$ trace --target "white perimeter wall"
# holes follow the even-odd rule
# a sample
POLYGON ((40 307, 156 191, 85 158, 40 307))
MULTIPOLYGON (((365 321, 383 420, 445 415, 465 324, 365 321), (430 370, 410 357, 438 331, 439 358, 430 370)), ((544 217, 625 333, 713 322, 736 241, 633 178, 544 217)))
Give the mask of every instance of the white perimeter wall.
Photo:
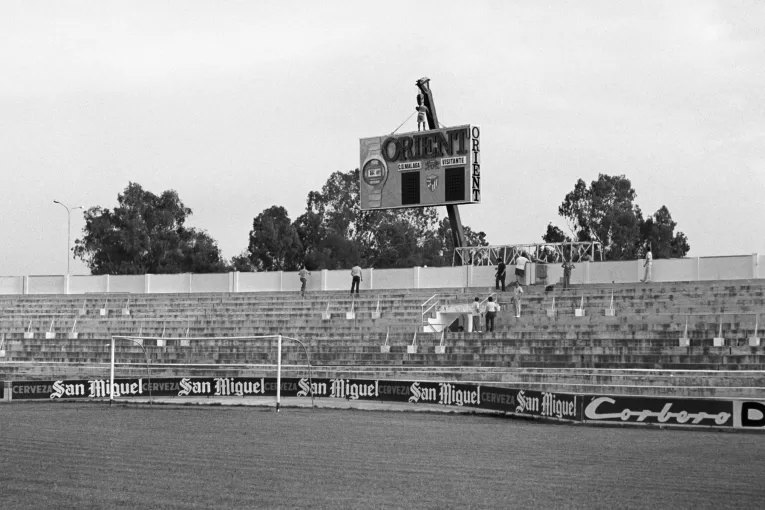
MULTIPOLYGON (((213 274, 132 275, 69 276, 0 276, 0 295, 23 294, 155 293, 254 292, 296 292, 300 290, 300 282, 297 272, 274 272, 242 273, 237 272, 213 274)), ((391 289, 494 287, 496 270, 494 266, 458 266, 434 268, 422 267, 376 270, 368 268, 363 270, 362 290, 391 289)), ((765 278, 765 255, 753 255, 654 260, 652 267, 652 279, 658 282, 722 280, 765 278)), ((571 279, 574 284, 628 283, 640 281, 644 274, 644 260, 617 262, 587 262, 575 264, 571 279)), ((337 290, 350 290, 351 280, 350 269, 330 271, 326 270, 314 271, 308 279, 307 291, 337 290)), ((546 284, 556 284, 561 281, 563 272, 560 264, 548 264, 546 284)), ((525 284, 533 283, 540 272, 535 264, 528 264, 525 284)), ((515 266, 508 266, 506 280, 508 284, 515 280, 515 266)))
POLYGON ((109 292, 118 293, 142 293, 146 292, 147 286, 151 281, 152 275, 110 275, 108 278, 109 292))
POLYGON ((191 274, 190 287, 190 292, 198 293, 213 292, 229 292, 230 276, 228 273, 218 273, 216 274, 191 274))
MULTIPOLYGON (((239 292, 276 291, 280 291, 282 278, 286 278, 290 273, 274 272, 262 272, 260 273, 235 273, 236 286, 234 290, 239 292)), ((299 287, 299 283, 294 273, 291 273, 296 283, 299 287)))
POLYGON ((415 268, 407 268, 405 269, 390 269, 373 271, 374 285, 374 289, 397 289, 416 288, 415 281, 415 268))
POLYGON ((753 270, 756 267, 752 257, 739 257, 731 256, 729 257, 712 257, 699 259, 699 280, 706 280, 734 279, 743 277, 744 278, 754 278, 753 270))
POLYGON ((466 279, 466 266, 454 266, 456 267, 424 268, 415 268, 419 270, 419 283, 418 288, 456 288, 465 287, 466 279))
POLYGON ((24 283, 25 277, 21 276, 4 276, 0 278, 0 294, 24 294, 24 283))
POLYGON ((74 294, 97 293, 104 293, 108 291, 109 287, 108 285, 110 276, 106 275, 101 275, 97 276, 70 276, 69 287, 69 293, 74 294))
POLYGON ((61 294, 66 293, 66 276, 29 276, 27 279, 26 290, 25 294, 61 294))

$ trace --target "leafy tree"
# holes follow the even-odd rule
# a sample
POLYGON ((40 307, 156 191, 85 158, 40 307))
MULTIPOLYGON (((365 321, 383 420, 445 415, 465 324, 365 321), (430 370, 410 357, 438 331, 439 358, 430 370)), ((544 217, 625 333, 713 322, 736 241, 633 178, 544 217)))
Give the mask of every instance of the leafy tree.
POLYGON ((308 196, 306 212, 316 215, 325 232, 332 232, 352 241, 359 242, 365 247, 374 248, 376 231, 381 225, 403 219, 413 225, 416 230, 425 231, 434 228, 438 222, 438 212, 434 207, 400 209, 396 210, 362 211, 359 206, 360 200, 359 169, 355 169, 346 173, 336 172, 331 175, 320 191, 311 191, 308 196))
POLYGON ((249 258, 255 268, 262 271, 294 270, 298 269, 302 262, 302 246, 296 230, 289 219, 286 209, 280 206, 272 206, 259 214, 253 221, 253 227, 249 236, 249 258))
POLYGON ((340 234, 336 229, 329 229, 323 224, 320 215, 312 211, 308 211, 296 219, 293 224, 303 247, 303 258, 308 269, 312 270, 321 268, 328 269, 338 269, 355 265, 361 262, 361 244, 340 234))
POLYGON ((418 233, 414 226, 403 221, 384 222, 377 233, 377 247, 374 254, 368 258, 368 264, 374 267, 383 268, 410 267, 423 265, 421 251, 418 246, 418 233))
POLYGON ((557 243, 570 242, 571 238, 564 233, 559 227, 555 226, 551 223, 548 223, 547 229, 546 233, 542 236, 542 240, 547 243, 557 243))
MULTIPOLYGON (((348 172, 336 172, 331 175, 320 191, 312 191, 308 194, 306 212, 293 223, 303 248, 303 257, 308 267, 334 269, 352 266, 357 263, 380 268, 389 267, 410 267, 414 265, 451 265, 453 248, 448 220, 440 221, 436 208, 432 207, 371 211, 362 211, 358 205, 360 200, 359 171, 356 169, 348 172)), ((468 227, 464 227, 467 245, 486 245, 485 233, 474 232, 468 227)))
POLYGON ((677 232, 670 243, 670 256, 674 258, 679 258, 684 257, 690 250, 690 246, 688 240, 686 236, 683 232, 677 232))
MULTIPOLYGON (((589 187, 580 178, 576 183, 573 191, 567 194, 558 210, 559 214, 566 220, 576 242, 597 241, 603 245, 606 260, 628 260, 643 256, 647 245, 652 244, 654 258, 683 257, 690 249, 687 238, 682 232, 674 233, 676 224, 672 219, 668 209, 664 205, 653 215, 644 220, 640 207, 634 202, 637 195, 630 182, 625 176, 610 176, 601 173, 597 180, 592 182, 589 187)), ((547 231, 543 237, 546 242, 561 242, 569 239, 558 227, 548 224, 547 231)))
POLYGON ((566 219, 577 241, 597 241, 602 243, 607 260, 624 260, 636 258, 637 245, 636 241, 639 237, 641 214, 639 209, 634 203, 636 193, 626 176, 611 176, 600 174, 598 180, 592 182, 589 188, 580 178, 577 182, 573 191, 567 194, 559 209, 559 214, 566 219))
MULTIPOLYGON (((451 225, 448 218, 443 218, 439 224, 435 234, 436 239, 433 243, 433 248, 430 249, 426 258, 431 257, 424 265, 442 266, 451 265, 460 261, 454 259, 454 246, 451 229, 451 225)), ((486 246, 489 244, 483 231, 474 231, 469 226, 463 225, 464 245, 469 247, 486 246)))
POLYGON ((250 258, 250 255, 248 251, 244 251, 238 255, 233 256, 229 265, 229 269, 232 271, 247 272, 252 272, 256 271, 256 269, 250 258))
POLYGON ((205 231, 190 228, 179 231, 180 243, 180 250, 182 257, 179 272, 208 273, 225 272, 230 269, 223 258, 215 240, 205 231))
POLYGON ((653 216, 649 216, 641 225, 640 230, 641 231, 642 251, 641 256, 645 254, 645 249, 649 244, 652 249, 653 258, 673 258, 684 257, 690 249, 687 238, 683 232, 674 232, 677 223, 673 221, 670 212, 666 206, 662 206, 653 216))
POLYGON ((112 210, 98 206, 90 208, 84 212, 85 222, 82 239, 75 240, 74 254, 86 263, 94 275, 107 274, 154 274, 192 272, 224 272, 227 268, 215 241, 204 231, 186 227, 185 222, 193 212, 183 204, 175 190, 167 190, 158 196, 142 188, 139 184, 130 182, 122 194, 118 194, 118 206, 112 210))

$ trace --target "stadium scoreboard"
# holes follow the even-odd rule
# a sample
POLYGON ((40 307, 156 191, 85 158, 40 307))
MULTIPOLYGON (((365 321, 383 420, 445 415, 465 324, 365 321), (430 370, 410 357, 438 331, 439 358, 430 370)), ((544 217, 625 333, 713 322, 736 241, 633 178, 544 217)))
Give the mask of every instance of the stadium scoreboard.
POLYGON ((360 201, 362 210, 368 210, 480 203, 481 197, 480 176, 480 126, 466 125, 454 127, 360 139, 360 201))

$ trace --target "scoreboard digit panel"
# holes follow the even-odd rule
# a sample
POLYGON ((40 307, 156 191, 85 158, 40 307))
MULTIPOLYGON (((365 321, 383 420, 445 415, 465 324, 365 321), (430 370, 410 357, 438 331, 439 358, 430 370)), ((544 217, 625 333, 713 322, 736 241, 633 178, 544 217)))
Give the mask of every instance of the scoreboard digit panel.
POLYGON ((366 210, 481 203, 480 174, 480 126, 467 125, 449 128, 366 138, 360 139, 360 185, 361 209, 366 210))

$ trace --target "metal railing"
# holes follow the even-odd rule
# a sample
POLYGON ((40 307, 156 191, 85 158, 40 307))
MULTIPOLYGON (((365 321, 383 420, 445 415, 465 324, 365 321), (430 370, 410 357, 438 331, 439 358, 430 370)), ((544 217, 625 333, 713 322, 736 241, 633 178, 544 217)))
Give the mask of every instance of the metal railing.
POLYGON ((542 243, 480 246, 455 248, 453 265, 496 265, 501 261, 507 264, 514 264, 517 257, 524 253, 528 254, 533 262, 560 263, 564 261, 582 262, 586 260, 595 261, 596 257, 603 261, 603 254, 602 243, 592 241, 590 242, 542 243))
POLYGON ((435 294, 427 300, 421 304, 421 321, 422 325, 426 325, 428 323, 425 317, 429 312, 439 304, 440 301, 439 294, 435 294))

